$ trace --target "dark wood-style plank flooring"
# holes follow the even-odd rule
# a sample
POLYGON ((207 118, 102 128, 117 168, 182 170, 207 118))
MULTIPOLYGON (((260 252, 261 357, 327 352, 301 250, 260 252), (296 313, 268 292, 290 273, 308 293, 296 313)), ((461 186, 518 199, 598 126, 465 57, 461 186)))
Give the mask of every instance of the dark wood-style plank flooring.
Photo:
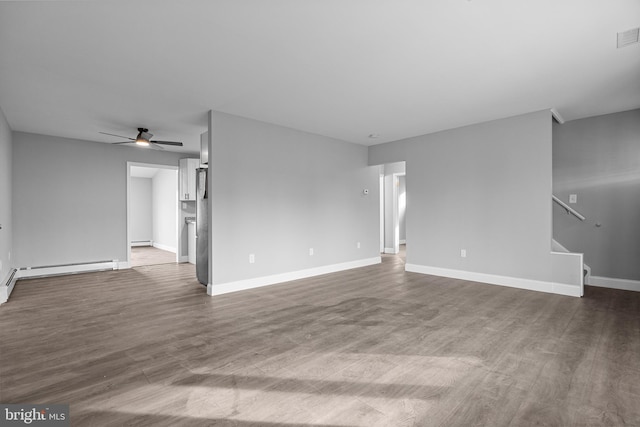
POLYGON ((125 270, 19 281, 8 303, 0 306, 0 403, 70 403, 72 426, 276 426, 640 426, 640 293, 587 287, 585 298, 573 298, 404 272, 401 257, 385 256, 383 264, 210 298, 196 280, 193 264, 170 264, 125 270))

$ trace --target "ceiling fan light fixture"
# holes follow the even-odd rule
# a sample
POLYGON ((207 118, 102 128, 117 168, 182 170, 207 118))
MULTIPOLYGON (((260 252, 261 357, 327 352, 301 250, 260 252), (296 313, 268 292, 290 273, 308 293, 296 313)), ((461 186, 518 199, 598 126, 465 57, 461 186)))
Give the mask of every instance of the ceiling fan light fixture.
POLYGON ((149 142, 150 136, 143 135, 143 134, 148 132, 148 129, 140 128, 138 128, 139 133, 138 134, 134 142, 138 145, 145 146, 149 146, 150 142, 150 140, 149 142))
POLYGON ((138 128, 138 133, 135 138, 114 134, 103 132, 98 132, 105 135, 113 136, 127 140, 125 141, 115 142, 111 144, 121 144, 134 143, 141 146, 147 147, 151 147, 162 150, 164 148, 160 145, 167 145, 179 147, 183 147, 183 143, 178 141, 161 141, 151 140, 153 134, 149 133, 147 128, 138 128))

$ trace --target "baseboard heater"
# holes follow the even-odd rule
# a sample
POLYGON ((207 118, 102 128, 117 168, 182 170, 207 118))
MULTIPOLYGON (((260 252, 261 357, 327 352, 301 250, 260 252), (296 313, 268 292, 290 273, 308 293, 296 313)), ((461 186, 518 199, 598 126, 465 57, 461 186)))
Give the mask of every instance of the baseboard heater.
POLYGON ((119 270, 119 265, 118 260, 106 260, 102 261, 97 261, 44 266, 30 267, 24 267, 20 269, 19 278, 39 277, 61 275, 100 271, 111 270, 119 270))
POLYGON ((18 269, 12 269, 10 274, 6 282, 0 288, 0 304, 7 302, 12 291, 15 285, 17 279, 16 274, 18 269))

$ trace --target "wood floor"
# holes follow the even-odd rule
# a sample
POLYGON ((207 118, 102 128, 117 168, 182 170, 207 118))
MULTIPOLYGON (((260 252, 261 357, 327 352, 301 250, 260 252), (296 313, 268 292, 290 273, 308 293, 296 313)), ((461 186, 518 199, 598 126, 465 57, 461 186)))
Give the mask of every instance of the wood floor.
POLYGON ((0 403, 70 403, 72 426, 276 426, 624 426, 640 426, 640 293, 587 287, 585 298, 572 298, 404 272, 400 257, 384 256, 384 264, 210 298, 196 280, 193 264, 170 264, 125 270, 19 281, 8 303, 0 306, 0 403))
POLYGON ((168 251, 163 250, 150 246, 133 246, 131 249, 131 258, 130 263, 132 267, 136 267, 148 265, 153 265, 171 263, 176 263, 176 254, 168 251))

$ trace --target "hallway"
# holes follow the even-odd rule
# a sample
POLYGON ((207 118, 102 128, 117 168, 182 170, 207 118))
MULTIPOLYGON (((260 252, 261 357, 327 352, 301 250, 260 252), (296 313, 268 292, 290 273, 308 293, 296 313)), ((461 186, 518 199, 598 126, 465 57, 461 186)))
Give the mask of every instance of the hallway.
POLYGON ((176 254, 168 251, 159 249, 151 246, 133 246, 131 249, 131 267, 135 267, 171 263, 176 263, 176 254))

